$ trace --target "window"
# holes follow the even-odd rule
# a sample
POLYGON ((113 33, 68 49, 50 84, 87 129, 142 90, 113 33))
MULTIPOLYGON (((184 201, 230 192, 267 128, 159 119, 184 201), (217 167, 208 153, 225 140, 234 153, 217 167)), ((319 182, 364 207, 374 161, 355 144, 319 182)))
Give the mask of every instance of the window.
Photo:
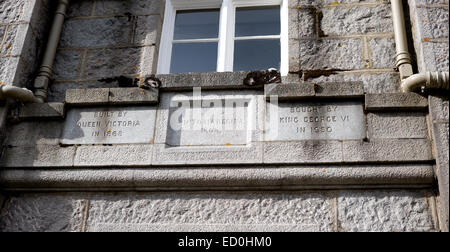
POLYGON ((270 68, 276 68, 280 70, 282 75, 287 75, 288 69, 288 29, 287 24, 288 20, 287 0, 166 0, 166 8, 158 64, 158 74, 197 72, 223 72, 257 70, 264 70, 270 68))

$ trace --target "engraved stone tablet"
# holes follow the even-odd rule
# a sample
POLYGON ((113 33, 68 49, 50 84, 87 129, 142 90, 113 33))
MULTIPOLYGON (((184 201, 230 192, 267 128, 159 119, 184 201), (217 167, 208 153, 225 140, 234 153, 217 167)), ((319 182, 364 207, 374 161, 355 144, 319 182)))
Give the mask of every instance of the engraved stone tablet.
POLYGON ((365 125, 365 121, 363 111, 363 104, 355 102, 317 103, 283 103, 276 105, 269 103, 267 104, 266 129, 265 141, 311 140, 335 140, 358 139, 362 139, 366 136, 365 125))
POLYGON ((110 144, 153 143, 154 130, 156 117, 156 109, 145 107, 125 107, 121 108, 115 107, 103 107, 99 108, 73 108, 68 111, 61 144, 110 144))
POLYGON ((190 100, 179 100, 180 107, 170 107, 169 114, 172 121, 168 128, 167 144, 171 146, 218 146, 245 145, 251 143, 251 129, 249 129, 252 120, 249 116, 249 109, 250 99, 240 98, 242 99, 203 99, 197 108, 194 105, 194 101, 190 100), (174 120, 179 122, 178 126, 173 122, 174 120), (181 106, 187 102, 188 106, 181 106))

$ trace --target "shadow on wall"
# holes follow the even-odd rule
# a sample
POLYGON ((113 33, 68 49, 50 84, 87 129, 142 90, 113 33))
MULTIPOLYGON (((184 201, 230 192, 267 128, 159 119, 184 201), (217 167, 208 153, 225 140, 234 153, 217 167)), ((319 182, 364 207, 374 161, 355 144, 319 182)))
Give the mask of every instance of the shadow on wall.
POLYGON ((72 146, 64 146, 60 145, 60 139, 64 125, 64 120, 56 120, 54 121, 25 121, 14 124, 10 123, 7 127, 7 138, 3 147, 1 158, 1 166, 8 168, 39 167, 65 167, 73 165, 73 159, 75 148, 72 146))
POLYGON ((109 88, 122 86, 117 77, 123 76, 134 79, 140 79, 150 75, 157 71, 155 67, 162 23, 161 11, 164 4, 164 0, 102 0, 98 1, 82 0, 76 0, 71 2, 63 29, 55 62, 55 79, 49 90, 49 101, 59 102, 64 100, 66 89, 93 88, 109 88))

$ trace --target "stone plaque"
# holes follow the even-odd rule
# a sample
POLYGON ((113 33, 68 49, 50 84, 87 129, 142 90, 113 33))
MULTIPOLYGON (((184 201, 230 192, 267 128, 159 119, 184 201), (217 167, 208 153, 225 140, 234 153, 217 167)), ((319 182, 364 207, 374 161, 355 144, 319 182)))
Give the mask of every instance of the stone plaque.
POLYGON ((101 107, 97 108, 73 108, 68 111, 61 144, 121 144, 144 143, 153 143, 154 131, 156 116, 156 109, 145 107, 101 107))
POLYGON ((209 99, 207 98, 202 100, 196 108, 194 101, 190 100, 179 101, 180 107, 171 107, 169 110, 169 120, 166 143, 171 146, 224 146, 245 145, 251 142, 251 132, 252 119, 248 116, 255 113, 249 113, 249 108, 252 103, 250 99, 209 99))
POLYGON ((265 141, 272 141, 307 140, 334 140, 357 139, 363 139, 366 135, 364 114, 363 111, 363 104, 356 102, 317 103, 303 103, 293 102, 287 103, 283 102, 278 104, 267 103, 266 130, 265 141))

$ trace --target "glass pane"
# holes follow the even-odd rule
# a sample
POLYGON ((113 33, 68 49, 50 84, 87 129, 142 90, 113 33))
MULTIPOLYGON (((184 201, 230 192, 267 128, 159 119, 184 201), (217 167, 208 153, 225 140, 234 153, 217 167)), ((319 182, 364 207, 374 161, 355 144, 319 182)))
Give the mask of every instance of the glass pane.
POLYGON ((215 72, 217 63, 217 51, 218 45, 217 41, 212 43, 193 43, 173 44, 171 63, 171 73, 203 72, 215 72))
POLYGON ((234 58, 234 71, 261 70, 266 70, 272 68, 280 69, 280 56, 281 52, 279 40, 244 40, 242 41, 235 41, 234 58))
POLYGON ((214 38, 218 38, 219 24, 220 10, 201 10, 197 11, 177 11, 176 17, 174 35, 174 40, 189 39, 214 38))
POLYGON ((280 19, 280 6, 274 7, 248 8, 237 8, 236 13, 236 24, 235 35, 236 37, 249 36, 274 35, 279 35, 281 30, 280 19))

